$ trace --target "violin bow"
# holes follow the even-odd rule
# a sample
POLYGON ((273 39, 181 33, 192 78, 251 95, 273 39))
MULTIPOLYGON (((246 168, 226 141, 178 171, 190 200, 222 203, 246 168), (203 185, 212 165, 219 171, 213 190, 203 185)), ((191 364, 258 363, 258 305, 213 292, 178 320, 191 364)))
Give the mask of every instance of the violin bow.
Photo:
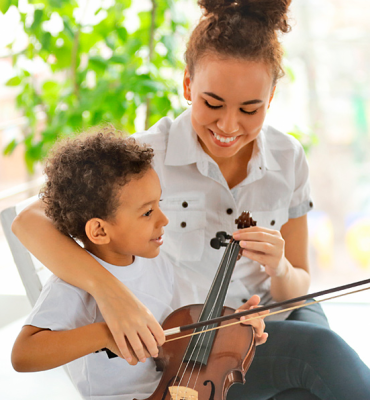
MULTIPOLYGON (((260 316, 249 318, 251 319, 260 318, 294 309, 300 308, 334 298, 334 297, 330 298, 303 304, 287 308, 286 307, 294 303, 308 300, 317 297, 330 294, 364 285, 370 284, 370 279, 359 281, 344 285, 316 292, 279 302, 270 304, 252 309, 207 320, 179 327, 168 329, 164 331, 166 337, 186 331, 219 323, 232 319, 240 319, 240 317, 247 316, 277 308, 284 307, 283 309, 276 312, 260 316)), ((168 341, 179 339, 197 334, 203 333, 206 331, 199 331, 191 334, 167 340, 168 341)), ((350 294, 370 289, 370 287, 352 292, 345 293, 335 297, 339 297, 350 294)), ((244 321, 239 321, 232 324, 220 326, 211 329, 218 329, 238 323, 243 323, 249 320, 242 320, 244 321)))

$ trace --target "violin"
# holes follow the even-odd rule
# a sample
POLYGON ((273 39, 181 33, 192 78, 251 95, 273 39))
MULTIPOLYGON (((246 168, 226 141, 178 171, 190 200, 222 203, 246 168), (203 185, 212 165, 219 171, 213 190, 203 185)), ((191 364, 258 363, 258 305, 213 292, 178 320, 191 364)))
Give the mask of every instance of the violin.
MULTIPOLYGON (((209 331, 209 328, 215 327, 219 324, 208 325, 195 329, 196 335, 181 340, 165 342, 162 348, 160 356, 156 360, 157 370, 164 372, 156 390, 147 400, 225 400, 229 389, 234 383, 244 383, 246 373, 253 359, 255 351, 255 341, 253 328, 247 325, 237 324, 227 329, 209 331)), ((239 241, 235 240, 224 232, 217 232, 216 238, 212 239, 211 244, 214 248, 226 247, 225 251, 204 304, 184 306, 176 310, 167 317, 162 326, 165 331, 180 325, 206 322, 212 319, 233 314, 236 310, 224 306, 224 302, 233 271, 240 252, 239 241), (226 243, 229 238, 230 242, 226 243)), ((243 212, 235 222, 240 230, 257 224, 248 212, 243 212)), ((172 337, 176 338, 176 334, 172 337)))
MULTIPOLYGON (((147 400, 225 400, 229 389, 234 383, 245 383, 245 375, 251 364, 255 353, 255 345, 254 332, 251 326, 240 324, 240 318, 247 315, 250 319, 257 318, 253 314, 269 311, 269 315, 276 314, 299 308, 370 289, 369 287, 306 303, 301 302, 318 297, 370 284, 370 279, 359 281, 259 307, 255 309, 247 310, 236 313, 232 308, 222 306, 224 301, 233 270, 241 250, 238 242, 224 232, 217 232, 216 237, 211 240, 211 246, 217 249, 225 245, 226 249, 204 305, 189 305, 176 310, 168 316, 162 325, 166 336, 171 336, 160 349, 160 356, 155 359, 158 371, 163 371, 163 375, 156 390, 147 400), (193 330, 192 334, 183 336, 183 332, 193 330), (270 312, 274 308, 279 310, 275 312, 270 312), (227 245, 227 239, 231 239, 227 245)), ((257 225, 249 213, 243 212, 241 216, 235 221, 240 229, 257 225)), ((108 358, 118 357, 108 349, 101 349, 107 352, 108 358)))

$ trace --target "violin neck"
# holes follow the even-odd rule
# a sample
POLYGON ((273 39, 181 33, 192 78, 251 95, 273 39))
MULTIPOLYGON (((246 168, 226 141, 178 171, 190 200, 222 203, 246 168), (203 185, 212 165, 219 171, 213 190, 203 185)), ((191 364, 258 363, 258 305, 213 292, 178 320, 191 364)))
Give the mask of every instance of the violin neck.
MULTIPOLYGON (((221 315, 230 281, 237 259, 240 250, 239 241, 232 241, 227 246, 217 272, 208 294, 198 321, 205 321, 217 317, 221 315)), ((206 365, 212 346, 213 341, 216 331, 214 331, 205 333, 200 344, 198 336, 194 336, 191 340, 185 355, 185 360, 187 361, 202 362, 202 364, 206 365)), ((205 328, 199 328, 195 331, 200 331, 205 328)))

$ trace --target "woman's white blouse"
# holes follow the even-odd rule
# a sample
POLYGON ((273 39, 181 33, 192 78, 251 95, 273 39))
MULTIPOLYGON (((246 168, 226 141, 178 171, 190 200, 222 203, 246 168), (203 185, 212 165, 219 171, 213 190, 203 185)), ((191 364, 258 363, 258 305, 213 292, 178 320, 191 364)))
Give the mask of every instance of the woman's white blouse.
MULTIPOLYGON (((162 248, 174 263, 179 295, 178 306, 193 303, 203 303, 225 249, 215 250, 209 245, 218 230, 230 233, 236 231, 235 219, 244 211, 249 211, 260 226, 278 230, 291 218, 297 218, 307 213, 313 206, 310 196, 308 177, 308 167, 304 152, 299 142, 289 135, 282 133, 267 125, 263 127, 255 142, 252 157, 248 165, 247 178, 237 186, 230 190, 216 163, 201 148, 191 124, 191 108, 173 121, 167 117, 162 119, 148 131, 133 135, 141 142, 149 144, 155 151, 154 167, 160 178, 163 193, 161 207, 169 219, 169 223, 165 229, 164 244, 162 248)), ((272 300, 270 292, 271 279, 258 263, 242 257, 236 265, 225 304, 236 309, 254 294, 258 294, 265 305, 272 300)))

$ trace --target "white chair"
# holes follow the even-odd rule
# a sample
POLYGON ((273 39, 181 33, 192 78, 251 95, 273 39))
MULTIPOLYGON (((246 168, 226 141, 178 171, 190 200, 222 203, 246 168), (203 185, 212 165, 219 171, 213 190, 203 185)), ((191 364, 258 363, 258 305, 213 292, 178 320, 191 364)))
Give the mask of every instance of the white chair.
MULTIPOLYGON (((27 297, 32 307, 33 307, 37 300, 46 281, 52 273, 27 250, 13 233, 11 229, 12 222, 19 213, 30 204, 37 200, 38 196, 36 195, 15 205, 4 210, 0 213, 2 226, 16 266, 26 291, 27 297)), ((70 379, 70 377, 67 366, 62 367, 70 379)))
POLYGON ((43 285, 51 274, 51 272, 45 267, 25 248, 14 234, 11 229, 12 222, 19 213, 30 204, 36 200, 38 196, 34 196, 13 206, 6 209, 1 212, 1 223, 15 263, 26 291, 27 297, 33 307, 42 289, 43 285))

